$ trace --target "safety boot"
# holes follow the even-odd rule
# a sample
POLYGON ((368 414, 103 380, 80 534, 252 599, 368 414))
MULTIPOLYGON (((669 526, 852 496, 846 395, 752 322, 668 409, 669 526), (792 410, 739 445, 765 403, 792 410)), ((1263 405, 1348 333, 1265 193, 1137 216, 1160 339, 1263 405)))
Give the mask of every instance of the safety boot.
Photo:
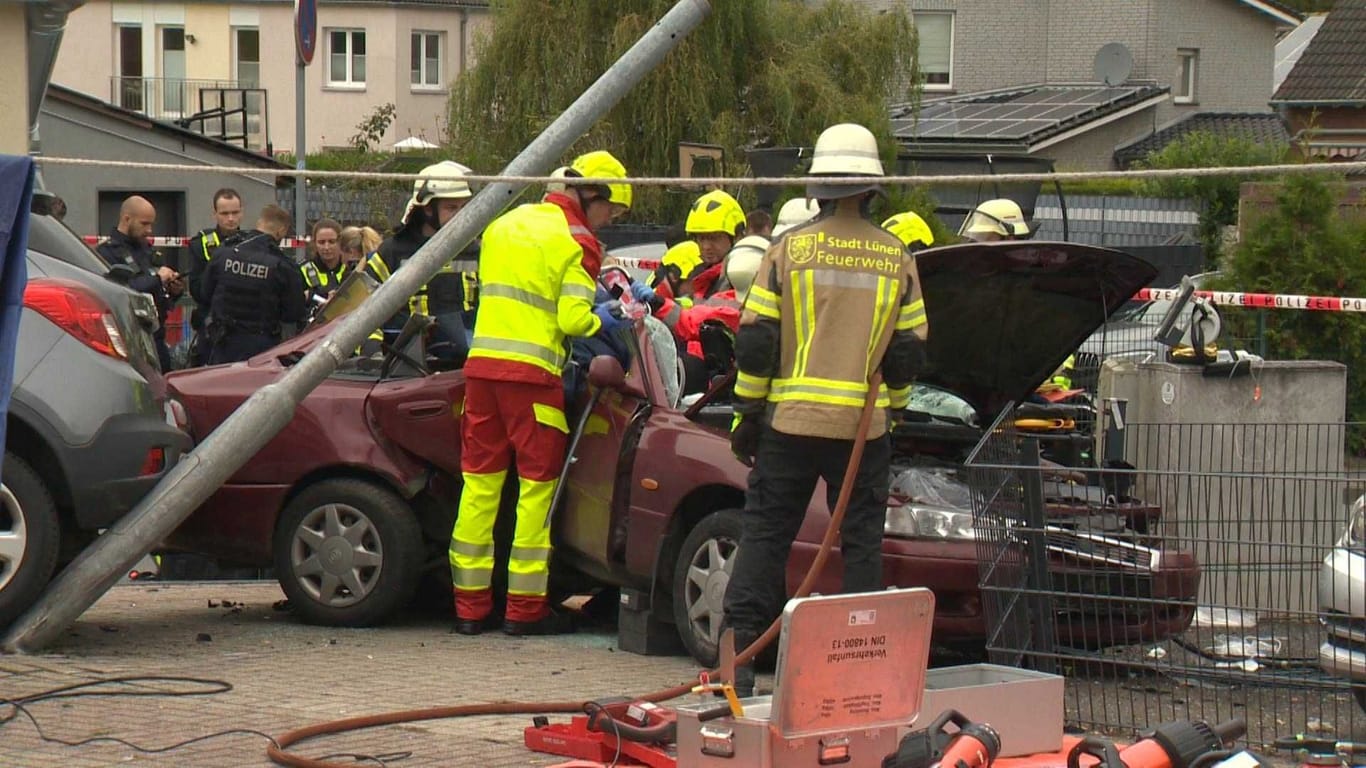
POLYGON ((454 624, 453 632, 461 635, 470 636, 476 636, 482 634, 484 627, 484 621, 480 620, 462 619, 457 619, 454 624))

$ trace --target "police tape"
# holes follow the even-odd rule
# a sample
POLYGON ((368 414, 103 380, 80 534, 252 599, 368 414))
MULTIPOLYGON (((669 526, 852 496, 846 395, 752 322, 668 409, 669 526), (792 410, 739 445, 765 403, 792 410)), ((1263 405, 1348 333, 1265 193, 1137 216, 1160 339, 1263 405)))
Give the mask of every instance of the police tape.
MULTIPOLYGON (((154 236, 147 239, 152 247, 187 247, 193 238, 181 236, 154 236)), ((284 238, 280 244, 280 248, 298 248, 305 247, 310 243, 310 238, 284 238)), ((89 235, 80 237, 87 245, 96 246, 108 240, 109 236, 100 236, 89 235)))
MULTIPOLYGON (((1300 310, 1334 312, 1366 312, 1366 298, 1338 296, 1318 296, 1211 291, 1196 291, 1195 295, 1206 299, 1217 306, 1237 306, 1251 308, 1300 310)), ((1180 297, 1181 289, 1168 288, 1164 289, 1142 289, 1133 298, 1140 301, 1166 300, 1173 301, 1180 297)))
MULTIPOLYGON (((1366 313, 1366 298, 1338 296, 1316 296, 1215 291, 1197 291, 1194 295, 1202 297, 1219 306, 1237 306, 1251 308, 1305 310, 1312 311, 1366 313)), ((604 266, 618 266, 652 270, 660 266, 661 260, 630 257, 608 256, 604 261, 604 266)), ((1176 300, 1180 294, 1180 289, 1170 288, 1144 288, 1131 297, 1136 301, 1176 300)))

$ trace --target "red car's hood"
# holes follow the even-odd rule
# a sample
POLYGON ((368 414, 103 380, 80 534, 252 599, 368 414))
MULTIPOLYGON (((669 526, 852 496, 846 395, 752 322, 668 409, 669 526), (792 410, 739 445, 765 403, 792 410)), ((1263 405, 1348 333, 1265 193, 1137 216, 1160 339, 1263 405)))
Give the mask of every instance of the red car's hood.
POLYGON ((1109 316, 1157 275, 1157 269, 1144 260, 1119 251, 1080 244, 1025 241, 955 245, 921 251, 915 256, 929 321, 928 365, 918 381, 952 391, 965 399, 989 422, 1009 402, 1021 402, 1054 372, 1109 316))

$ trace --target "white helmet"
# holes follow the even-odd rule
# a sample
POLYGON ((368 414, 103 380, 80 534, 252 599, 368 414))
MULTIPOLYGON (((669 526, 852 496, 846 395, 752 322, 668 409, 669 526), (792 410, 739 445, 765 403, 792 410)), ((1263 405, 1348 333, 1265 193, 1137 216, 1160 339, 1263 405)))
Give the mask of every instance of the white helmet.
MULTIPOLYGON (((814 150, 809 176, 859 176, 880 177, 884 175, 876 139, 870 130, 860 125, 845 122, 828 128, 818 137, 814 150)), ((878 184, 848 186, 813 184, 808 186, 807 197, 820 200, 839 199, 880 189, 878 184)))
POLYGON ((463 178, 474 172, 468 167, 457 162, 446 160, 423 168, 418 179, 414 182, 412 195, 405 210, 404 221, 414 209, 427 205, 431 200, 447 198, 454 199, 470 198, 473 194, 468 181, 463 178))
POLYGON ((785 232, 814 218, 820 211, 818 203, 814 200, 804 197, 790 199, 781 207, 777 216, 772 234, 774 240, 782 236, 785 232))
POLYGON ((1019 205, 1012 200, 1004 198, 983 201, 965 220, 959 230, 960 235, 976 240, 997 236, 1003 239, 1026 239, 1032 234, 1019 205))
POLYGON ((770 244, 766 238, 756 235, 751 235, 740 239, 726 256, 724 270, 725 278, 741 299, 748 293, 763 258, 770 244))

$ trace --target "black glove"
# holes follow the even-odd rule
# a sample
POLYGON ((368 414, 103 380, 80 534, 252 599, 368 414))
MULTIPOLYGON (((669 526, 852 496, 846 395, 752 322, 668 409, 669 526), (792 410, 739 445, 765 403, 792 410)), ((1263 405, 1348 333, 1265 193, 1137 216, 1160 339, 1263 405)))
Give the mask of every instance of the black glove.
POLYGON ((754 468, 762 427, 760 417, 756 415, 745 415, 738 413, 734 417, 731 430, 731 442, 732 452, 739 461, 747 467, 754 468))

